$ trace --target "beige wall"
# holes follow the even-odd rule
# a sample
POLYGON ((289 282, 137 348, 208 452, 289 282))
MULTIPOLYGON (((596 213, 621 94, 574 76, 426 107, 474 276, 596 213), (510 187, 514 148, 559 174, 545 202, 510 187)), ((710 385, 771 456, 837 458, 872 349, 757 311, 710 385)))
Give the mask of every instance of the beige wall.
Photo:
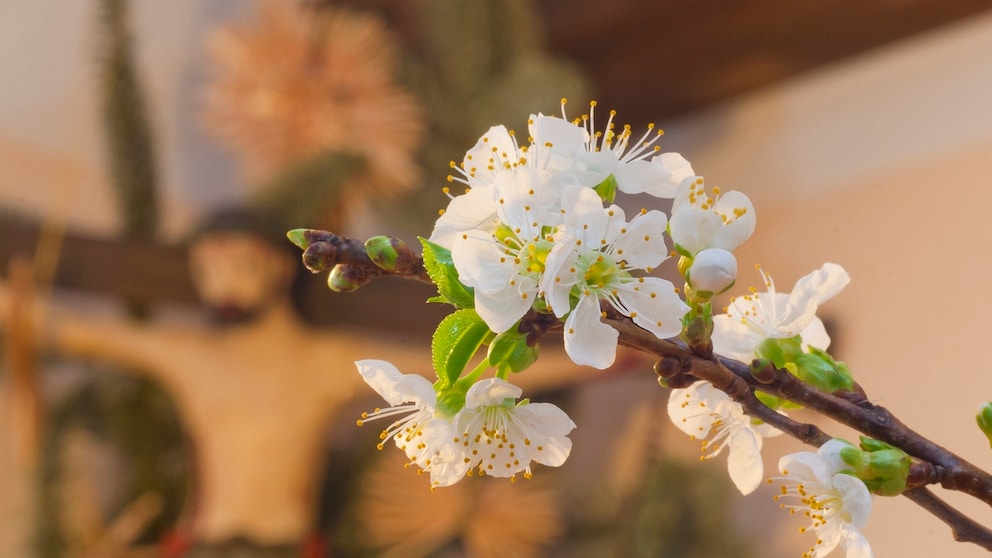
MULTIPOLYGON (((837 325, 837 347, 871 397, 923 433, 982 467, 992 466, 992 453, 973 420, 979 402, 992 399, 992 378, 982 353, 989 334, 992 304, 988 289, 992 272, 992 188, 992 18, 985 17, 831 68, 666 126, 667 149, 681 149, 710 184, 751 193, 758 217, 757 233, 740 253, 740 288, 761 284, 752 266, 758 262, 776 278, 779 288, 786 291, 798 277, 829 261, 842 264, 852 275, 852 284, 823 310, 837 325)), ((977 547, 953 542, 948 529, 905 499, 879 499, 867 533, 877 556, 987 556, 977 547)), ((963 500, 985 524, 992 524, 989 507, 963 500)), ((804 542, 789 523, 781 538, 792 538, 797 554, 804 542)), ((799 446, 778 442, 769 451, 795 451, 799 446)), ((845 431, 830 424, 822 425, 833 433, 845 431)), ((766 463, 773 467, 776 460, 767 452, 766 463)))

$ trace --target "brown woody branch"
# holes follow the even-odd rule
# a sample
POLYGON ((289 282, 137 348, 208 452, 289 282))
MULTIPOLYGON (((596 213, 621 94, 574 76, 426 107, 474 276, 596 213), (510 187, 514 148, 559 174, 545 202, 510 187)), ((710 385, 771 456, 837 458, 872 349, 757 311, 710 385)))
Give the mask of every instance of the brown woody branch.
POLYGON ((326 231, 308 230, 303 233, 307 245, 302 256, 303 265, 313 273, 328 271, 339 265, 351 268, 364 277, 370 278, 385 276, 393 276, 417 280, 421 282, 433 284, 425 269, 421 258, 415 258, 390 271, 377 266, 369 257, 363 242, 326 231))
MULTIPOLYGON (((841 396, 823 392, 804 383, 785 370, 770 369, 753 375, 749 365, 723 357, 703 358, 695 355, 678 339, 662 340, 635 325, 629 318, 608 312, 606 322, 620 331, 620 343, 657 356, 663 360, 678 361, 680 371, 674 377, 687 376, 708 381, 741 403, 748 414, 765 421, 804 442, 818 446, 831 438, 814 425, 799 423, 776 413, 755 398, 754 389, 793 401, 878 439, 896 446, 922 461, 914 464, 910 477, 911 487, 938 482, 945 488, 964 492, 992 505, 992 476, 913 431, 883 408, 870 403, 863 393, 857 392, 841 396)), ((910 499, 949 525, 956 540, 970 542, 992 551, 992 530, 981 525, 939 499, 925 488, 916 488, 903 493, 910 499)), ((661 374, 676 367, 670 364, 659 366, 661 374)))
MULTIPOLYGON (((950 526, 955 540, 974 543, 992 552, 992 531, 945 503, 923 486, 938 483, 945 489, 962 491, 992 506, 992 476, 906 426, 883 407, 873 404, 859 387, 853 392, 826 393, 803 382, 785 370, 767 367, 754 373, 748 364, 718 356, 699 356, 680 339, 660 339, 605 305, 605 322, 618 330, 620 343, 658 357, 655 371, 674 387, 687 386, 697 380, 706 380, 740 403, 747 414, 768 423, 809 445, 819 446, 832 438, 815 425, 796 421, 769 408, 755 397, 756 390, 792 401, 877 439, 898 447, 918 460, 913 464, 905 496, 950 526)), ((313 272, 329 270, 337 265, 348 265, 371 277, 390 275, 431 283, 421 261, 400 270, 386 271, 376 266, 367 255, 363 243, 323 231, 309 231, 309 246, 304 253, 304 264, 313 272)), ((532 311, 522 319, 519 330, 529 334, 529 342, 536 343, 547 333, 561 328, 560 322, 549 319, 547 315, 532 311)))

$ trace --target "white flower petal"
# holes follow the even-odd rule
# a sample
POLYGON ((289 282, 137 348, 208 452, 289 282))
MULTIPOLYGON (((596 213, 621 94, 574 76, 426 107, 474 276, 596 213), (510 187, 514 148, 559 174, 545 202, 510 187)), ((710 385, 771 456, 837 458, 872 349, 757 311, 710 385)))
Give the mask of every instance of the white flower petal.
POLYGON ((817 543, 814 547, 813 557, 817 558, 823 558, 830 554, 842 541, 844 530, 840 524, 835 521, 831 521, 814 528, 817 538, 817 543))
POLYGON ((507 284, 504 289, 490 293, 479 290, 475 291, 475 310, 491 330, 496 333, 501 333, 507 331, 519 320, 523 317, 530 308, 534 298, 533 293, 526 298, 522 297, 519 287, 507 284))
POLYGON ((532 460, 544 465, 557 467, 562 465, 567 459, 570 453, 572 446, 572 442, 569 438, 562 436, 554 436, 546 438, 537 452, 533 454, 532 460))
POLYGON ((674 285, 668 280, 652 277, 648 277, 632 281, 617 287, 617 295, 622 304, 630 311, 629 315, 636 324, 662 339, 679 335, 682 330, 682 317, 688 312, 689 308, 676 293, 674 285))
POLYGON ((672 423, 684 433, 696 439, 705 439, 709 434, 714 420, 706 404, 709 399, 709 390, 715 389, 708 382, 700 381, 694 383, 688 388, 671 389, 667 410, 672 423))
POLYGON ((659 198, 673 198, 681 182, 687 177, 695 175, 690 164, 679 153, 663 153, 654 157, 650 161, 644 160, 637 160, 624 164, 619 165, 614 172, 620 191, 630 194, 646 193, 659 198))
POLYGON ((859 530, 855 529, 844 529, 842 532, 842 538, 841 543, 846 552, 846 558, 874 558, 873 552, 867 540, 859 530))
POLYGON ((367 384, 371 387, 391 405, 398 405, 405 402, 433 405, 436 400, 436 394, 431 384, 427 379, 417 375, 404 375, 393 365, 387 361, 377 360, 360 360, 355 363, 359 372, 367 384))
POLYGON ((575 308, 565 321, 564 344, 566 352, 575 364, 591 366, 598 369, 606 369, 615 362, 618 333, 615 329, 601 322, 601 311, 598 299, 594 296, 582 295, 575 308))
POLYGON ((828 441, 818 448, 817 455, 826 463, 827 469, 827 473, 831 476, 838 473, 852 471, 851 467, 845 463, 841 456, 841 451, 853 446, 844 440, 834 438, 828 441))
POLYGON ((563 222, 569 233, 587 244, 605 237, 608 227, 609 217, 604 210, 602 200, 596 192, 590 188, 577 185, 563 187, 561 205, 563 212, 563 222))
POLYGON ((585 147, 590 137, 585 129, 561 118, 542 115, 533 116, 530 119, 532 123, 529 128, 530 135, 533 137, 539 148, 550 148, 565 154, 575 154, 585 152, 585 147))
POLYGON ((530 427, 537 428, 543 433, 550 436, 565 436, 577 427, 575 424, 562 409, 553 404, 537 402, 517 407, 522 410, 526 409, 526 413, 521 420, 530 427))
POLYGON ((779 469, 782 474, 803 479, 814 479, 821 484, 826 485, 830 482, 833 472, 829 470, 827 463, 818 455, 813 452, 799 452, 782 456, 779 461, 779 469))
POLYGON ((487 292, 499 292, 506 288, 513 276, 517 274, 512 261, 508 261, 503 250, 493 239, 491 234, 480 231, 468 231, 459 236, 454 242, 451 248, 452 260, 461 282, 480 291, 487 292))
POLYGON ((652 158, 651 162, 653 165, 662 167, 667 175, 662 184, 658 187, 659 191, 653 195, 665 198, 672 198, 675 194, 678 188, 686 179, 694 177, 695 173, 690 163, 681 154, 673 152, 666 152, 652 158))
POLYGON ((808 350, 808 347, 814 347, 821 350, 825 350, 829 348, 831 341, 823 323, 818 317, 814 316, 807 326, 799 333, 803 342, 802 346, 804 350, 808 350))
POLYGON ((736 487, 745 495, 750 494, 760 485, 764 476, 763 464, 760 451, 762 444, 762 440, 753 429, 741 428, 730 434, 728 441, 729 446, 728 465, 729 474, 736 487))
POLYGON ((806 327, 815 314, 818 306, 831 298, 839 292, 850 282, 850 278, 846 271, 839 265, 828 263, 817 270, 799 279, 789 296, 789 301, 784 313, 780 320, 780 327, 797 333, 806 327))
POLYGON ((490 231, 494 230, 496 225, 496 201, 493 188, 480 187, 471 189, 466 193, 453 198, 444 212, 436 222, 430 240, 435 243, 450 249, 453 244, 454 239, 464 232, 475 229, 490 231))
POLYGON ((484 185, 491 182, 496 173, 509 169, 517 162, 520 156, 514 139, 504 125, 498 125, 490 128, 466 154, 463 160, 462 168, 474 187, 476 183, 484 185))
POLYGON ((502 404, 504 399, 509 398, 515 399, 519 398, 522 393, 522 389, 500 378, 488 378, 477 382, 472 385, 467 392, 465 398, 465 406, 468 408, 474 408, 489 405, 497 405, 502 404))
POLYGON ((569 235, 558 241, 547 257, 545 271, 542 277, 541 289, 548 305, 558 318, 564 317, 570 310, 570 290, 580 280, 575 273, 569 271, 575 265, 578 254, 572 247, 576 241, 576 237, 569 235))
POLYGON ((619 234, 614 246, 613 252, 617 260, 624 260, 628 267, 634 269, 646 269, 655 267, 668 258, 668 250, 664 242, 664 232, 667 226, 667 217, 661 211, 651 211, 636 215, 625 228, 625 232, 619 234))
POLYGON ((765 338, 762 331, 757 331, 742 320, 729 314, 721 314, 713 317, 714 329, 711 337, 714 353, 747 363, 755 358, 754 350, 765 338))
POLYGON ((729 219, 713 240, 711 247, 734 251, 748 239, 754 232, 756 225, 755 211, 749 198, 740 191, 731 191, 721 195, 712 211, 729 219), (732 217, 739 213, 740 217, 732 217))
POLYGON ((856 477, 845 473, 836 473, 831 480, 832 487, 839 493, 844 503, 844 510, 850 517, 850 523, 860 530, 866 526, 872 507, 871 495, 864 483, 856 477))

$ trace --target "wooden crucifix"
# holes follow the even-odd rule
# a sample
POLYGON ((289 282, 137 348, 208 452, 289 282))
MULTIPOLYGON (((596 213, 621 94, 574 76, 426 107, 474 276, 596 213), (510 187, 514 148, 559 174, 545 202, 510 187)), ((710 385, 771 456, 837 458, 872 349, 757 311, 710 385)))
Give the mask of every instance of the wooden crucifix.
MULTIPOLYGON (((130 298, 192 302, 195 284, 201 299, 220 319, 212 324, 197 326, 96 319, 52 307, 43 327, 43 343, 63 354, 103 359, 126 365, 157 380, 172 395, 192 442, 197 487, 192 516, 193 556, 212 556, 210 549, 238 541, 261 548, 285 549, 286 556, 298 556, 300 544, 313 529, 324 451, 324 433, 341 408, 356 397, 370 394, 352 362, 369 357, 390 360, 403 371, 430 374, 429 330, 446 312, 439 305, 413 304, 433 294, 429 287, 399 280, 377 290, 338 297, 327 291, 323 297, 335 326, 316 327, 304 322, 290 300, 290 285, 300 265, 294 254, 278 245, 279 240, 232 224, 202 234, 189 248, 188 267, 183 250, 121 242, 104 244, 78 237, 67 238, 56 284, 105 289, 130 298), (414 337, 415 343, 401 343, 387 335, 363 333, 356 325, 384 316, 414 337), (419 298, 410 288, 425 290, 419 298)), ((526 389, 559 386, 589 375, 551 351, 545 360, 558 361, 538 375, 520 375, 526 389)), ((19 246, 32 246, 30 229, 13 230, 0 231, 0 259, 4 260, 19 246)))

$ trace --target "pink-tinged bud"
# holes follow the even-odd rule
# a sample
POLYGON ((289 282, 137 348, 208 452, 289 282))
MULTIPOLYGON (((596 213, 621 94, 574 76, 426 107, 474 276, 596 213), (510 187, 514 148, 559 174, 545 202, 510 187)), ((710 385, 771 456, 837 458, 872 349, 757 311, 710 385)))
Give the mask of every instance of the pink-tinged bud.
POLYGON ((304 250, 302 258, 304 264, 310 271, 315 273, 327 270, 337 263, 338 255, 338 250, 336 246, 329 242, 316 242, 311 244, 304 250))
POLYGON ((712 293, 716 295, 724 292, 735 284, 737 273, 737 260, 731 252, 718 248, 708 248, 701 251, 695 255, 691 265, 685 274, 685 279, 695 291, 712 293))

